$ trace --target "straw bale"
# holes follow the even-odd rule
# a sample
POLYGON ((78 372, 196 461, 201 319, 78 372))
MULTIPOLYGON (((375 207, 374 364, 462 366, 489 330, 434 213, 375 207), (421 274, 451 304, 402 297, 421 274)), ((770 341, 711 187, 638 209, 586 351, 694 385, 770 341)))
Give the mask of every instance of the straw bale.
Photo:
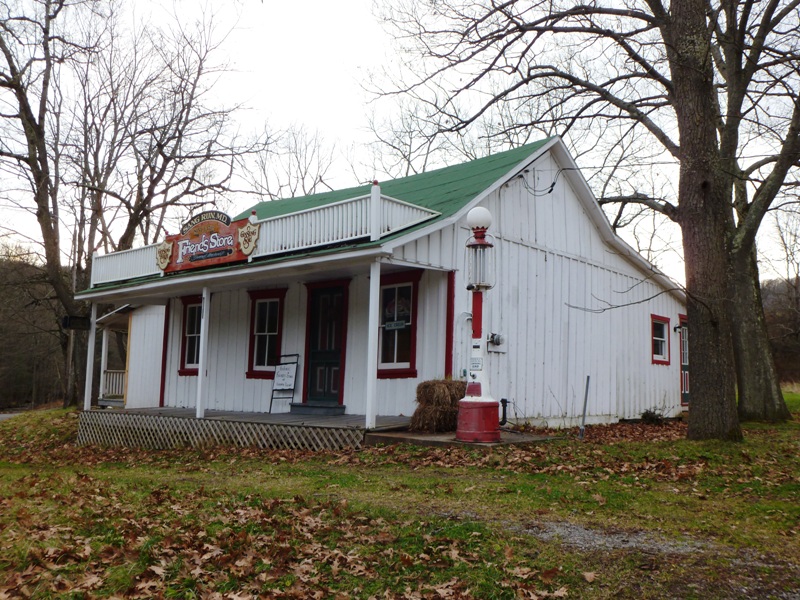
POLYGON ((464 396, 466 384, 460 381, 442 380, 424 381, 418 385, 416 398, 418 406, 411 418, 410 429, 414 431, 421 431, 430 433, 455 431, 457 426, 458 410, 458 403, 464 396))

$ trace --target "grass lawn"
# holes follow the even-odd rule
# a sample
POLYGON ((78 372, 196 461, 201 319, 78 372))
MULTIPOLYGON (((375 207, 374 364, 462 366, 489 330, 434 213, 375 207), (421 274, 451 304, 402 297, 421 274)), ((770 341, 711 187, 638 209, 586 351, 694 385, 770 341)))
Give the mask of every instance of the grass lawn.
MULTIPOLYGON (((531 446, 496 449, 436 449, 400 446, 336 453, 212 449, 162 452, 75 447, 77 414, 68 410, 28 413, 0 425, 0 598, 83 598, 87 597, 240 598, 797 598, 800 591, 800 423, 746 425, 744 443, 687 442, 682 423, 648 426, 637 424, 589 427, 584 442, 568 431, 550 441, 531 446)), ((791 409, 800 411, 800 393, 786 397, 791 409)))

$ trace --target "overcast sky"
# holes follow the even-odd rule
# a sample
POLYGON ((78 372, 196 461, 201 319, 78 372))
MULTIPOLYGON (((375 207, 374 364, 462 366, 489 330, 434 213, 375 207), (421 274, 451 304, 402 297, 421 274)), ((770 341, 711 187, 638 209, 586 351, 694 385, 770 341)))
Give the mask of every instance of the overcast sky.
MULTIPOLYGON (((233 69, 218 86, 220 95, 228 105, 240 102, 251 108, 239 118, 246 123, 259 124, 267 121, 276 129, 292 124, 303 125, 309 130, 319 130, 328 142, 336 142, 340 150, 369 143, 371 139, 367 128, 370 111, 369 98, 362 86, 384 62, 391 61, 392 46, 390 38, 372 14, 372 0, 305 0, 298 2, 271 0, 258 1, 250 0, 241 4, 231 4, 225 14, 218 19, 221 32, 234 26, 223 47, 233 69)), ((343 173, 332 182, 341 186, 353 185, 352 177, 343 167, 343 173)))

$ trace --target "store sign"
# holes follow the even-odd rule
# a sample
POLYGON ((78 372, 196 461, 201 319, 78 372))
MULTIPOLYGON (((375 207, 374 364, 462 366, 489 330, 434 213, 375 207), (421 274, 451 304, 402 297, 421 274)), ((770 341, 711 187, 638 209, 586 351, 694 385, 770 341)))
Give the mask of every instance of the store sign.
POLYGON ((256 248, 259 230, 259 226, 244 219, 232 222, 228 215, 219 211, 207 211, 194 216, 182 226, 180 234, 169 236, 157 247, 157 263, 159 268, 166 273, 246 260, 256 248))

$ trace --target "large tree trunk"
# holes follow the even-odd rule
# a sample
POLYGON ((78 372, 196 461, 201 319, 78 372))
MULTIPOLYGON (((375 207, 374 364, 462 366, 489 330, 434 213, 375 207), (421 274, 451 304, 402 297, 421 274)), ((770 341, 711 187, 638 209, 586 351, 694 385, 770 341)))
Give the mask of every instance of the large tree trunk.
POLYGON ((752 420, 775 422, 792 418, 783 398, 768 338, 762 303, 755 247, 750 253, 734 256, 732 279, 733 315, 733 335, 738 391, 738 412, 740 420, 752 420))
POLYGON ((688 319, 690 324, 689 335, 689 352, 692 364, 702 363, 702 369, 691 368, 692 400, 689 416, 688 439, 716 439, 740 441, 742 437, 737 414, 734 383, 734 360, 728 291, 729 275, 729 262, 722 236, 718 235, 721 223, 716 222, 712 214, 698 211, 688 217, 682 225, 683 240, 686 266, 688 319))
POLYGON ((678 220, 682 230, 686 275, 687 309, 690 326, 689 347, 691 362, 692 403, 689 413, 688 438, 696 439, 742 440, 736 407, 729 292, 730 274, 730 240, 734 227, 730 195, 731 180, 720 161, 716 126, 718 114, 715 102, 714 75, 711 60, 711 47, 706 20, 705 0, 673 0, 670 13, 662 24, 674 87, 675 106, 680 137, 680 164, 678 220))

